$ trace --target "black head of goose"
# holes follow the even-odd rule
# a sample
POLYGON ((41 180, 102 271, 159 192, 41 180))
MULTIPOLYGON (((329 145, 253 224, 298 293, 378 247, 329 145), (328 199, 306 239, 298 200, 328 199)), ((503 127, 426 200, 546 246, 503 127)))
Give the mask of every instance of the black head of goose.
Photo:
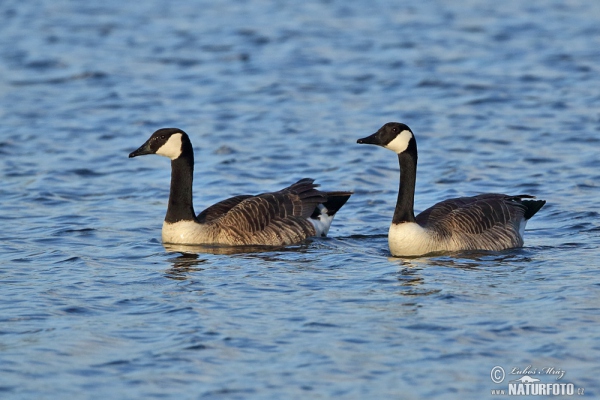
POLYGON ((415 217, 414 212, 414 197, 418 154, 416 140, 412 131, 406 124, 391 122, 382 126, 376 133, 358 140, 358 144, 371 144, 381 146, 397 153, 400 167, 400 182, 397 202, 388 236, 390 251, 395 256, 416 256, 439 252, 470 250, 500 250, 522 246, 524 230, 528 220, 545 204, 545 200, 531 200, 535 196, 525 195, 510 195, 491 193, 445 200, 427 209, 415 217))
POLYGON ((254 245, 281 246, 299 243, 311 236, 325 236, 337 211, 346 203, 352 193, 347 191, 325 192, 318 190, 314 180, 305 178, 279 191, 254 195, 238 195, 217 203, 196 215, 193 208, 192 195, 194 160, 194 152, 188 135, 179 128, 163 128, 154 132, 148 140, 136 150, 129 154, 129 158, 150 154, 158 154, 171 159, 171 182, 168 206, 162 230, 163 243, 180 244, 212 244, 234 246, 250 246, 254 245))

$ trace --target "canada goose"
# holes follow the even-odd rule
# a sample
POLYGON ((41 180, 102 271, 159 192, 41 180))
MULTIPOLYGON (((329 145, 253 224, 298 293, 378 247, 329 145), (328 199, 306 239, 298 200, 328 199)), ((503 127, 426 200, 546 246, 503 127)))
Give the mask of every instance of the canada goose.
POLYGON ((413 208, 417 165, 417 147, 416 140, 410 128, 402 123, 391 122, 384 125, 375 133, 362 139, 358 139, 357 143, 378 145, 398 153, 400 168, 400 183, 397 203, 388 235, 389 248, 393 256, 417 256, 436 252, 470 250, 500 250, 522 246, 524 230, 528 220, 545 204, 545 200, 529 200, 535 196, 525 195, 513 196, 493 193, 445 200, 427 209, 415 217, 413 208))
POLYGON ((317 190, 313 179, 303 179, 277 192, 255 195, 239 195, 214 204, 196 216, 194 212, 192 200, 192 189, 194 162, 193 150, 189 137, 184 131, 174 128, 164 128, 156 131, 140 148, 129 154, 129 158, 149 154, 158 154, 171 159, 171 181, 168 207, 162 230, 162 239, 164 243, 179 244, 211 244, 235 246, 262 245, 281 246, 299 243, 308 237, 326 235, 336 212, 346 203, 352 192, 324 192, 317 190))

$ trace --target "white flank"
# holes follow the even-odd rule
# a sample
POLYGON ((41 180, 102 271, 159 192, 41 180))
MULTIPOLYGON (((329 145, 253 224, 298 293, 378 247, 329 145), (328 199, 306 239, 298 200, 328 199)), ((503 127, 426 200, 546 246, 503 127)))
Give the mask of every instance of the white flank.
POLYGON ((385 148, 389 149, 399 154, 406 150, 408 146, 410 139, 413 138, 413 134, 409 130, 404 130, 399 133, 396 137, 385 146, 385 148))
POLYGON ((394 256, 419 256, 439 250, 436 246, 429 232, 416 223, 412 222, 403 222, 405 223, 393 224, 389 228, 388 239, 390 251, 394 256))
POLYGON ((170 158, 172 160, 177 159, 181 155, 182 149, 181 151, 182 143, 182 134, 178 133, 174 133, 176 134, 171 135, 167 142, 156 151, 156 154, 170 158))
POLYGON ((527 220, 523 218, 520 222, 519 227, 519 233, 521 237, 522 241, 524 237, 525 228, 528 220, 527 220))
POLYGON ((316 232, 316 236, 326 236, 328 232, 332 222, 334 218, 334 215, 330 216, 327 213, 328 209, 321 204, 317 206, 319 207, 321 214, 316 218, 318 219, 310 218, 307 219, 312 223, 314 227, 316 232))

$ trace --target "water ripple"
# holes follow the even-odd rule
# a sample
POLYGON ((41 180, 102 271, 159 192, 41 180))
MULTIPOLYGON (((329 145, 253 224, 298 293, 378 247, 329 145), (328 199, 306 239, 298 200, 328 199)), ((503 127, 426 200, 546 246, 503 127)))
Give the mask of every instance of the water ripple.
POLYGON ((1 392, 7 397, 189 397, 192 392, 203 398, 352 398, 443 397, 482 398, 494 387, 489 377, 492 366, 554 366, 567 370, 566 377, 592 397, 598 394, 598 266, 598 142, 597 43, 599 6, 593 2, 549 2, 543 6, 509 0, 500 6, 475 0, 460 5, 436 1, 411 4, 327 2, 273 3, 252 1, 205 4, 151 0, 132 7, 110 0, 98 4, 41 1, 34 4, 9 2, 0 6, 1 131, 0 148, 1 291, 1 392), (169 160, 149 157, 133 161, 126 157, 157 128, 178 126, 189 133, 196 151, 195 203, 198 210, 227 196, 276 190, 303 176, 315 177, 323 189, 356 191, 331 228, 330 237, 280 249, 161 245, 160 231, 168 200, 169 160), (398 159, 385 150, 358 146, 354 142, 392 119, 410 124, 419 140, 419 168, 415 206, 420 211, 445 198, 483 192, 529 193, 549 202, 527 225, 525 248, 499 252, 465 252, 417 258, 390 258, 386 237, 397 195, 398 159))

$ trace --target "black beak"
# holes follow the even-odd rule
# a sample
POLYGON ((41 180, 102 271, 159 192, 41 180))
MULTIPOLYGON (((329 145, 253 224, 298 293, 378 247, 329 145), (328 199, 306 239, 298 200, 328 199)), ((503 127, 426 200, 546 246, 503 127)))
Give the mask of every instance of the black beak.
POLYGON ((358 139, 357 142, 359 144, 364 144, 381 145, 381 143, 380 139, 378 135, 379 132, 377 132, 373 134, 364 138, 358 139))
POLYGON ((150 145, 148 140, 146 143, 145 143, 140 147, 136 150, 129 154, 129 158, 133 158, 134 157, 144 155, 151 154, 155 153, 151 150, 150 145))

